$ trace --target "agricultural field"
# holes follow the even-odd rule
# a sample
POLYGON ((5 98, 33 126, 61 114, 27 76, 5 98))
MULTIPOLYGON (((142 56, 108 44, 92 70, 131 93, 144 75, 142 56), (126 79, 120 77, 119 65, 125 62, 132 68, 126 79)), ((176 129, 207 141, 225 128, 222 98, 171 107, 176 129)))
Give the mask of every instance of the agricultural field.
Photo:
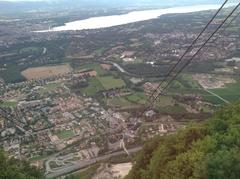
POLYGON ((98 77, 98 79, 106 91, 107 90, 119 88, 121 88, 125 86, 126 85, 124 81, 123 80, 119 78, 120 79, 115 78, 112 76, 106 76, 102 77, 98 77))
POLYGON ((21 74, 28 80, 46 79, 47 78, 56 76, 61 75, 63 75, 71 72, 72 70, 72 68, 67 64, 63 64, 65 65, 48 66, 37 67, 33 68, 29 68, 23 71, 22 72, 21 74))
POLYGON ((196 75, 192 77, 190 74, 184 74, 176 81, 173 84, 168 92, 168 94, 174 95, 175 94, 188 95, 193 94, 202 96, 204 100, 215 105, 219 105, 223 104, 227 102, 234 102, 240 99, 240 80, 237 80, 229 78, 216 76, 206 75, 208 74, 200 75, 196 75), (210 87, 206 89, 205 89, 199 84, 205 84, 202 86, 206 87, 210 87), (213 86, 211 82, 215 84, 213 86))
POLYGON ((88 79, 88 85, 89 83, 88 87, 84 88, 81 88, 80 90, 82 94, 89 96, 93 96, 104 89, 102 85, 99 81, 98 78, 94 77, 92 77, 88 79))
POLYGON ((126 96, 126 99, 130 102, 137 104, 146 104, 147 98, 148 97, 146 97, 144 92, 134 92, 132 95, 126 96))
POLYGON ((79 72, 83 71, 92 70, 96 71, 98 75, 101 75, 99 76, 107 74, 107 70, 106 72, 99 64, 86 64, 84 65, 79 68, 74 69, 75 71, 79 71, 79 72))
POLYGON ((230 102, 235 102, 240 100, 240 81, 239 79, 236 83, 228 84, 223 88, 213 89, 208 90, 218 95, 224 99, 230 102))
POLYGON ((215 96, 208 94, 210 95, 203 95, 203 99, 208 102, 215 105, 220 105, 225 103, 220 99, 215 96))
POLYGON ((157 111, 161 113, 174 114, 186 114, 187 112, 187 111, 183 106, 177 105, 173 105, 175 106, 167 106, 156 109, 159 110, 157 111))
POLYGON ((80 89, 81 93, 86 95, 89 96, 93 96, 97 94, 97 93, 101 91, 113 89, 120 88, 124 87, 126 85, 124 81, 121 79, 116 79, 112 76, 104 76, 102 77, 92 77, 88 79, 88 87, 82 88, 80 89))
POLYGON ((135 104, 134 104, 126 99, 125 97, 116 97, 108 100, 108 105, 111 106, 118 108, 131 108, 137 105, 135 104))
POLYGON ((146 97, 144 92, 139 92, 133 91, 132 94, 126 96, 120 97, 115 97, 108 100, 108 105, 113 106, 119 108, 128 108, 139 107, 141 105, 145 105, 147 100, 147 97, 146 97))
POLYGON ((156 103, 156 107, 159 108, 170 106, 173 106, 175 103, 174 99, 172 97, 168 96, 161 96, 157 102, 156 103))

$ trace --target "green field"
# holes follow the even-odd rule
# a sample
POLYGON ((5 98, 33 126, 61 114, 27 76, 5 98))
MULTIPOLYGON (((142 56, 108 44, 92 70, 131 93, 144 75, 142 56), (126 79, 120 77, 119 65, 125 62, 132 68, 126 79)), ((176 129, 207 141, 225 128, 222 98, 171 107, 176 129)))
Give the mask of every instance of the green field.
POLYGON ((80 90, 82 94, 84 94, 88 96, 92 96, 96 95, 99 91, 103 91, 104 89, 104 88, 100 82, 99 82, 98 78, 93 77, 88 79, 89 86, 85 88, 81 88, 81 90, 80 90))
POLYGON ((175 106, 168 106, 162 107, 157 109, 158 111, 159 112, 171 114, 183 114, 187 113, 186 109, 184 107, 177 105, 175 106))
POLYGON ((43 160, 48 158, 48 155, 42 155, 44 156, 37 155, 35 157, 34 155, 31 159, 30 157, 30 161, 34 161, 43 160))
POLYGON ((156 103, 156 107, 160 108, 169 106, 173 106, 175 102, 174 101, 172 97, 168 96, 161 96, 157 102, 156 103))
POLYGON ((129 107, 133 107, 134 104, 129 101, 123 97, 116 97, 112 99, 108 99, 110 100, 108 101, 110 106, 118 107, 120 108, 124 107, 128 108, 129 107))
POLYGON ((198 88, 202 88, 201 87, 198 82, 194 80, 191 74, 183 74, 182 76, 181 74, 180 80, 181 84, 186 88, 194 89, 198 88))
POLYGON ((15 101, 3 101, 5 102, 0 102, 0 107, 16 107, 17 106, 17 102, 15 101))
POLYGON ((87 64, 82 66, 79 68, 74 70, 80 71, 93 70, 95 70, 96 71, 98 75, 103 75, 108 74, 106 73, 108 72, 103 69, 102 68, 100 65, 101 64, 87 64))
POLYGON ((120 88, 124 87, 126 85, 124 81, 120 79, 116 79, 112 76, 104 76, 102 77, 92 77, 88 79, 88 82, 89 86, 80 90, 82 94, 84 94, 88 96, 93 96, 97 94, 97 93, 101 91, 113 89, 120 88))
POLYGON ((50 83, 48 84, 44 86, 42 86, 44 87, 40 89, 39 92, 40 93, 42 94, 47 92, 55 90, 60 87, 61 87, 62 83, 50 83))
POLYGON ((128 108, 137 107, 135 106, 146 104, 147 97, 145 96, 144 92, 132 92, 132 94, 127 96, 121 97, 115 97, 111 99, 108 100, 108 105, 109 105, 121 108, 128 108))
POLYGON ((57 135, 59 139, 66 139, 74 136, 74 132, 71 130, 65 130, 67 131, 62 131, 56 134, 57 135))
POLYGON ((106 91, 107 90, 114 89, 118 88, 121 88, 125 86, 126 85, 124 81, 121 79, 117 79, 112 76, 106 76, 102 77, 98 77, 98 79, 106 91))
POLYGON ((36 47, 25 47, 27 48, 23 48, 19 50, 19 53, 22 54, 39 54, 44 50, 42 48, 36 47))
POLYGON ((145 104, 147 100, 147 97, 146 97, 144 92, 134 92, 132 95, 126 96, 126 99, 130 102, 138 104, 145 104))
POLYGON ((225 86, 227 87, 223 88, 215 89, 211 89, 210 91, 220 96, 226 100, 230 102, 235 102, 240 101, 240 82, 238 79, 237 83, 229 84, 225 86))
MULTIPOLYGON (((168 94, 173 94, 171 95, 178 94, 186 95, 191 94, 197 94, 202 96, 204 100, 213 104, 218 105, 224 104, 225 102, 217 97, 205 91, 197 82, 193 80, 190 74, 185 74, 181 76, 178 81, 175 81, 168 91, 168 94)), ((224 99, 230 102, 233 102, 240 101, 240 80, 237 80, 237 83, 229 84, 227 84, 224 88, 214 89, 213 89, 208 90, 218 95, 224 99)))

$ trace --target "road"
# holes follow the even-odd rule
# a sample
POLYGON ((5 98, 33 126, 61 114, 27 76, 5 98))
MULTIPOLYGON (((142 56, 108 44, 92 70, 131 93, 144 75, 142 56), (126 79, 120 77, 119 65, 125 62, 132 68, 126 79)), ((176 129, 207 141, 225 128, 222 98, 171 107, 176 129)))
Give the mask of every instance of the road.
POLYGON ((123 73, 127 73, 121 66, 116 63, 111 63, 117 68, 118 68, 119 71, 123 73))
MULTIPOLYGON (((63 168, 56 170, 52 170, 53 173, 48 174, 47 173, 46 178, 53 178, 57 177, 73 172, 84 168, 96 163, 96 162, 108 159, 111 157, 116 156, 123 154, 125 154, 125 151, 120 151, 118 152, 114 152, 114 153, 102 156, 88 160, 85 160, 79 161, 74 164, 70 166, 67 166, 63 168)), ((142 149, 142 147, 135 147, 137 148, 129 149, 128 151, 131 155, 131 153, 135 153, 142 149)))

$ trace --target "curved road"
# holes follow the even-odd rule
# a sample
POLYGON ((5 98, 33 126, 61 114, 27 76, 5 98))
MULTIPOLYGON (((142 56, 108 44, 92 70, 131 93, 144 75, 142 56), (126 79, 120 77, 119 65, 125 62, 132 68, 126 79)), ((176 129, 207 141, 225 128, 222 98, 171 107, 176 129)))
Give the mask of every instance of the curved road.
MULTIPOLYGON (((71 166, 67 166, 63 168, 56 170, 52 170, 52 173, 46 175, 46 178, 52 178, 59 177, 66 174, 82 169, 89 166, 90 165, 95 164, 96 162, 108 159, 111 157, 116 156, 123 154, 125 154, 125 151, 120 151, 111 154, 105 155, 95 158, 89 160, 85 160, 79 161, 74 164, 71 166)), ((128 151, 131 155, 131 153, 135 153, 142 149, 142 147, 135 147, 137 148, 129 149, 128 151)))

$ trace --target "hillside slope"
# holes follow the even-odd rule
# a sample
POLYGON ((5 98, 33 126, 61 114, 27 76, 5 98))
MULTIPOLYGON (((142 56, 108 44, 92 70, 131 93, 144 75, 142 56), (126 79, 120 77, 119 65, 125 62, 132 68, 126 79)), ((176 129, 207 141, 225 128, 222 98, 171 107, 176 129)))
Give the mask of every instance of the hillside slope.
POLYGON ((225 107, 216 113, 213 117, 203 124, 193 124, 173 135, 162 137, 157 137, 145 145, 143 149, 136 158, 136 163, 127 178, 130 179, 177 179, 211 179, 222 179, 226 178, 231 179, 235 179, 240 178, 240 104, 236 104, 234 105, 225 107))
POLYGON ((36 168, 37 167, 30 166, 30 164, 26 161, 22 161, 12 158, 8 158, 8 157, 4 151, 0 149, 0 179, 43 179, 44 177, 42 171, 36 168))

